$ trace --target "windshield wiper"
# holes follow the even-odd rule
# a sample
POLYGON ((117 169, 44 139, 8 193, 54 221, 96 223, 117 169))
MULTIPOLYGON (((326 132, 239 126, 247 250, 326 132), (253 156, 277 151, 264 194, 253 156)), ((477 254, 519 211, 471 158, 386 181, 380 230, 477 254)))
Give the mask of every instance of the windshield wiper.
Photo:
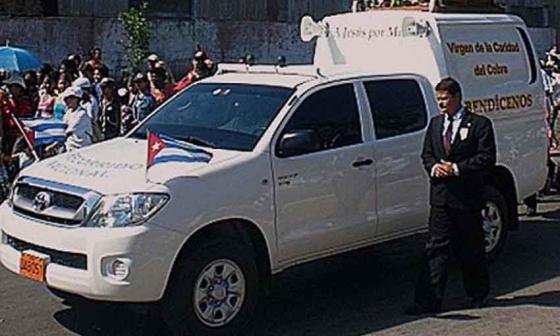
POLYGON ((217 145, 211 142, 198 137, 192 136, 184 136, 186 137, 181 137, 178 139, 197 145, 201 145, 207 147, 213 148, 217 148, 217 145))

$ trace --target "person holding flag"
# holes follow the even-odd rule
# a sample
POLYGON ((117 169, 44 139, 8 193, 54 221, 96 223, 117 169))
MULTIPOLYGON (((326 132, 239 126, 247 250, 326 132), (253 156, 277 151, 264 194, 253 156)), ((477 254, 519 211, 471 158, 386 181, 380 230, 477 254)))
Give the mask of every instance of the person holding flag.
POLYGON ((9 87, 9 94, 2 111, 4 121, 3 125, 5 138, 3 140, 3 147, 5 154, 11 155, 13 153, 15 142, 21 135, 15 118, 26 117, 32 117, 34 113, 31 100, 24 93, 26 86, 22 77, 17 73, 13 73, 8 80, 3 82, 9 87))

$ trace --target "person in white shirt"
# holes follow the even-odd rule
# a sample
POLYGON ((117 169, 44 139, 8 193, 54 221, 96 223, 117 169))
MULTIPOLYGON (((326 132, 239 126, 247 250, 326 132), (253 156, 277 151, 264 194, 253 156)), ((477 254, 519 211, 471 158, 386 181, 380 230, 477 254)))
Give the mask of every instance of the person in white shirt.
POLYGON ((73 151, 92 144, 92 135, 93 131, 92 127, 92 123, 86 110, 80 103, 83 93, 81 89, 77 87, 69 87, 62 94, 66 107, 66 111, 64 117, 64 121, 67 125, 66 132, 66 139, 65 146, 67 151, 73 151))
POLYGON ((85 77, 80 77, 74 81, 72 85, 81 89, 83 94, 80 104, 86 111, 92 123, 93 135, 92 142, 98 142, 103 140, 102 134, 99 121, 100 107, 99 102, 94 93, 91 81, 85 77))
POLYGON ((84 95, 80 101, 80 103, 86 110, 91 120, 97 120, 99 113, 99 104, 96 98, 90 91, 92 87, 91 83, 88 79, 84 77, 80 77, 73 82, 72 86, 80 88, 83 94, 84 95))

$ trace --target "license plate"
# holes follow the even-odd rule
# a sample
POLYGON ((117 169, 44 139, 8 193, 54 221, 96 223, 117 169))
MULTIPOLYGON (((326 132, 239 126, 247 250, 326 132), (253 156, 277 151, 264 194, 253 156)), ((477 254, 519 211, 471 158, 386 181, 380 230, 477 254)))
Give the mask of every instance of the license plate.
POLYGON ((32 251, 23 251, 20 260, 20 274, 23 276, 39 282, 44 282, 45 280, 46 267, 49 260, 48 256, 43 255, 32 251))

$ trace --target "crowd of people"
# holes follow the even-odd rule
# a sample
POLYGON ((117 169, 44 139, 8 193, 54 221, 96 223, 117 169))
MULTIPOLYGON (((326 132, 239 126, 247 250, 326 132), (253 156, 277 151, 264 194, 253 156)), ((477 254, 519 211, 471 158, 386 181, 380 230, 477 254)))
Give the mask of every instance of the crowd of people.
POLYGON ((546 58, 541 60, 541 71, 543 78, 545 92, 547 99, 547 119, 549 127, 549 137, 551 141, 551 148, 556 149, 559 145, 556 133, 556 124, 558 113, 560 109, 560 57, 555 46, 546 53, 546 58))
MULTIPOLYGON (((545 59, 540 60, 541 68, 541 73, 543 80, 546 99, 546 118, 548 129, 549 149, 550 155, 555 155, 559 154, 560 144, 557 135, 557 125, 558 113, 560 110, 560 54, 558 54, 557 47, 553 46, 546 54, 545 59)), ((551 158, 549 158, 548 166, 549 166, 548 178, 545 186, 542 193, 553 193, 560 190, 560 172, 557 166, 551 158)))
POLYGON ((89 58, 83 61, 78 54, 70 54, 56 66, 45 64, 40 71, 12 72, 0 68, 0 97, 1 125, 0 129, 2 162, 6 163, 16 158, 16 153, 22 149, 24 131, 19 120, 26 118, 41 118, 58 120, 66 124, 66 141, 62 144, 58 143, 41 149, 44 154, 65 151, 72 151, 97 142, 114 138, 126 133, 150 114, 153 110, 175 94, 196 81, 214 74, 218 67, 202 49, 196 51, 185 77, 176 82, 167 64, 157 54, 152 54, 147 57, 144 69, 124 78, 116 79, 110 76, 111 70, 103 61, 103 51, 99 48, 93 48, 89 54, 89 58))

